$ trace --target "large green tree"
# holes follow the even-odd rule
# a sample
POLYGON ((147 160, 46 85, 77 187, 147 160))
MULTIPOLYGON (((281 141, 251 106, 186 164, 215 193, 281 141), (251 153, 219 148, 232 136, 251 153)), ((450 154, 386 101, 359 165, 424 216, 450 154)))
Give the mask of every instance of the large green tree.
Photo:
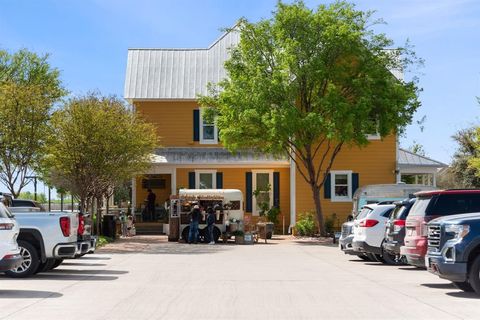
POLYGON ((24 49, 12 54, 0 49, 0 182, 5 185, 14 196, 18 196, 20 192, 29 181, 27 177, 33 170, 37 169, 38 159, 42 155, 46 139, 50 133, 48 124, 53 105, 66 93, 61 84, 58 70, 50 66, 47 55, 41 56, 24 49))
POLYGON ((158 140, 155 129, 152 125, 147 123, 133 111, 125 105, 123 101, 115 97, 104 97, 98 94, 91 94, 70 99, 64 106, 53 114, 51 121, 53 133, 47 145, 47 154, 43 161, 45 179, 55 186, 64 189, 79 198, 82 212, 90 200, 95 199, 99 200, 104 196, 108 196, 115 187, 122 184, 151 165, 150 155, 158 145, 158 140))
POLYGON ((231 50, 231 58, 224 64, 228 77, 217 85, 211 85, 208 96, 200 97, 200 101, 203 106, 209 107, 208 118, 216 114, 222 143, 230 150, 249 148, 266 153, 288 155, 295 163, 299 173, 311 188, 317 217, 321 232, 325 232, 320 193, 338 154, 344 147, 362 147, 368 144, 367 134, 377 132, 383 137, 400 132, 411 122, 412 116, 420 104, 417 97, 418 89, 415 80, 409 81, 395 78, 391 71, 402 71, 419 61, 408 47, 385 50, 394 44, 383 34, 374 33, 371 28, 376 22, 372 20, 372 13, 355 10, 354 5, 344 2, 337 2, 327 6, 321 5, 315 10, 308 9, 303 2, 298 1, 290 5, 279 2, 272 18, 253 23, 241 19, 233 32, 240 31, 240 43, 231 50))

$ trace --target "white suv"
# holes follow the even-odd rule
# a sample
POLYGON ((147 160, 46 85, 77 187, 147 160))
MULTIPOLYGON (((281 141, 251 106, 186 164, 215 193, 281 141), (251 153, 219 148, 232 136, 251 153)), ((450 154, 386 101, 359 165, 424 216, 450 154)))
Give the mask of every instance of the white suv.
POLYGON ((0 202, 0 271, 6 271, 12 269, 18 268, 22 263, 24 261, 17 243, 17 238, 19 234, 19 228, 18 224, 4 204, 0 202))
POLYGON ((396 206, 392 204, 378 205, 366 205, 365 207, 372 209, 362 216, 360 214, 355 221, 353 230, 354 236, 352 244, 354 250, 368 254, 373 254, 378 261, 382 261, 382 245, 385 235, 385 226, 392 211, 396 206))

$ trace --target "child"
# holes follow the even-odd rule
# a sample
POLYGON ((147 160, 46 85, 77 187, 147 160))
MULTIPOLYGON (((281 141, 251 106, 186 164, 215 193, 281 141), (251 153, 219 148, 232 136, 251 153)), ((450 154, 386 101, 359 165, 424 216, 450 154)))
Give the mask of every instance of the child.
POLYGON ((127 237, 130 237, 134 235, 133 232, 134 224, 132 215, 128 215, 127 224, 127 237))

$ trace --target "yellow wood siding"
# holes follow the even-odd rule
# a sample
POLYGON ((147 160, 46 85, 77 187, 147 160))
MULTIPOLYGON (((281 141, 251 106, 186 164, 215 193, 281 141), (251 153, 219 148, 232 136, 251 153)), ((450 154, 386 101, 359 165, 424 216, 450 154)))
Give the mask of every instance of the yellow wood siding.
MULTIPOLYGON (((281 213, 278 220, 279 223, 277 227, 280 231, 285 218, 285 225, 287 229, 290 223, 290 185, 289 168, 278 168, 274 169, 270 168, 255 168, 255 170, 272 170, 280 173, 280 207, 281 213)), ((241 190, 244 195, 244 202, 245 200, 246 173, 253 170, 249 168, 207 168, 210 170, 216 170, 223 173, 223 189, 236 189, 241 190)), ((177 188, 183 187, 188 189, 188 172, 195 172, 195 168, 177 168, 177 188)), ((256 222, 259 217, 252 217, 252 222, 256 222)), ((203 171, 206 168, 202 168, 203 171)), ((252 214, 246 214, 250 216, 252 214)))
MULTIPOLYGON (((395 169, 396 163, 396 139, 393 134, 380 141, 376 140, 372 141, 367 147, 361 149, 356 147, 352 148, 344 147, 335 160, 332 170, 350 170, 354 173, 359 173, 359 186, 374 184, 396 183, 395 169)), ((297 170, 296 177, 296 215, 298 219, 299 214, 308 211, 314 211, 313 195, 310 187, 297 170)), ((347 216, 351 213, 352 207, 352 202, 333 202, 329 199, 324 199, 323 187, 321 193, 321 202, 323 211, 325 217, 330 217, 332 213, 336 213, 340 224, 345 221, 347 216)))
POLYGON ((136 109, 147 121, 156 125, 158 134, 160 138, 160 144, 164 147, 191 147, 195 146, 210 147, 218 146, 218 144, 203 144, 193 141, 193 109, 199 109, 199 104, 195 101, 140 101, 133 103, 136 109))

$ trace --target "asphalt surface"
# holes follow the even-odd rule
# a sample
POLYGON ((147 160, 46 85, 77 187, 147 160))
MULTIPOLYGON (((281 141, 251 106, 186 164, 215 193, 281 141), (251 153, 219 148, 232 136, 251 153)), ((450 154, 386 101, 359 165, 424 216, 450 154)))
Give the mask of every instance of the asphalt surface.
POLYGON ((470 319, 480 319, 480 299, 473 294, 461 292, 449 283, 425 271, 408 266, 396 267, 366 262, 342 254, 338 248, 313 241, 275 240, 268 244, 257 244, 253 246, 225 245, 195 245, 168 243, 164 237, 147 237, 143 236, 112 244, 96 253, 76 260, 68 260, 57 269, 28 279, 10 279, 0 275, 0 319, 213 319, 470 319))

